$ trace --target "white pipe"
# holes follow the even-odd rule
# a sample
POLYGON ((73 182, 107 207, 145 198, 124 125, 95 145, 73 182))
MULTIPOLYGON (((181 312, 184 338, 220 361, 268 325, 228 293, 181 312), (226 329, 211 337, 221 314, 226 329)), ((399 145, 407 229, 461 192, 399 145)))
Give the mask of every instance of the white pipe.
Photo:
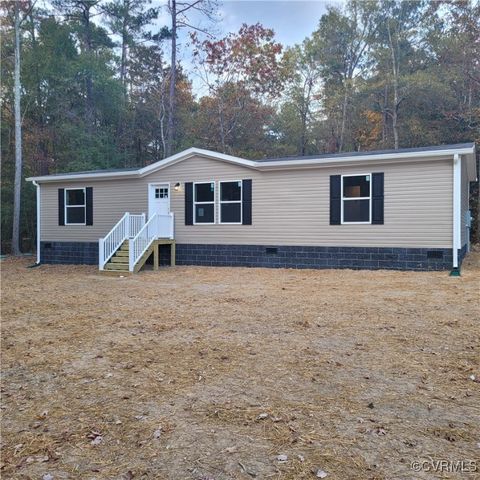
POLYGON ((37 247, 37 259, 36 263, 39 264, 41 263, 40 244, 40 189, 40 185, 37 181, 32 181, 33 184, 36 188, 36 206, 37 228, 37 237, 36 241, 37 247))
POLYGON ((455 154, 453 160, 453 253, 453 268, 458 269, 458 252, 460 248, 461 238, 460 239, 461 209, 461 158, 459 154, 455 154))

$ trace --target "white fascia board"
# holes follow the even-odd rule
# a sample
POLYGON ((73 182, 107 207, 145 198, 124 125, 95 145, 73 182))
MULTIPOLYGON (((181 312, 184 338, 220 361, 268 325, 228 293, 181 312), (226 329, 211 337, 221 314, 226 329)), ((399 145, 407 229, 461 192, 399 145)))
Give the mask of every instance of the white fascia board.
POLYGON ((71 181, 83 181, 87 179, 96 180, 115 178, 120 177, 133 178, 139 175, 137 170, 133 170, 131 171, 109 172, 102 172, 79 174, 59 174, 35 177, 27 177, 26 181, 33 181, 45 183, 48 182, 71 181))

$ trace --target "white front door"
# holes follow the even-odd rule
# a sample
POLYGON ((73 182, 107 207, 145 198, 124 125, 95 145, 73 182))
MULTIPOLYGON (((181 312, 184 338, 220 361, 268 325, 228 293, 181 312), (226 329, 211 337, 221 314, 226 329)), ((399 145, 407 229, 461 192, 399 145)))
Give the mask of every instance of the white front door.
POLYGON ((150 184, 149 187, 149 218, 151 218, 153 214, 165 215, 170 213, 170 189, 169 184, 150 184))

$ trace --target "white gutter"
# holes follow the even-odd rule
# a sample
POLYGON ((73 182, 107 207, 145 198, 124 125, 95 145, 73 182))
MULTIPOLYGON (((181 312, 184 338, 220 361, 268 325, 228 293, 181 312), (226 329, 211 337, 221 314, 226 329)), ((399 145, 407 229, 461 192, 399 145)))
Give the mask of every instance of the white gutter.
POLYGON ((461 223, 461 157, 457 152, 453 158, 453 253, 453 268, 454 270, 458 269, 458 253, 461 246, 461 233, 460 229, 461 223))
POLYGON ((37 254, 36 252, 37 259, 36 263, 39 264, 41 263, 40 242, 40 188, 40 184, 37 182, 33 180, 32 182, 33 184, 36 188, 36 206, 37 228, 37 237, 36 241, 37 247, 36 246, 37 254))

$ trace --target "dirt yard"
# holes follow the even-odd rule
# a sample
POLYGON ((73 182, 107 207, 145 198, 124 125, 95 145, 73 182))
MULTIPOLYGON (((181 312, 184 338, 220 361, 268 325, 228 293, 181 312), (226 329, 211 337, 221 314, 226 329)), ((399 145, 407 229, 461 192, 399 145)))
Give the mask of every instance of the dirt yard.
POLYGON ((2 265, 2 478, 9 479, 280 479, 351 479, 474 478, 478 473, 415 472, 411 462, 464 461, 464 469, 473 470, 470 460, 480 468, 480 288, 480 254, 475 253, 465 262, 461 278, 450 278, 447 273, 422 273, 381 271, 287 270, 178 267, 122 278, 99 275, 94 267, 44 266, 27 270, 32 260, 5 260, 2 265))

